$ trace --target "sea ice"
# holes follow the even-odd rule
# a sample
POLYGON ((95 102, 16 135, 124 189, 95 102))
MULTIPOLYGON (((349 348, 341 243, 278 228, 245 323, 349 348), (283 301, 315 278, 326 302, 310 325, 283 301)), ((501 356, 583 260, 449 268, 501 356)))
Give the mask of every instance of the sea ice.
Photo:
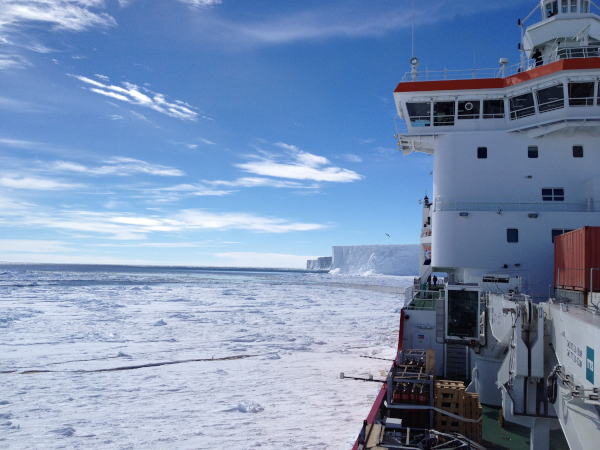
POLYGON ((52 272, 6 270, 0 274, 1 328, 0 355, 0 404, 1 426, 0 449, 66 448, 118 449, 122 448, 189 449, 226 447, 233 450, 260 449, 308 449, 347 450, 353 443, 381 385, 340 379, 338 374, 383 376, 391 363, 361 356, 393 357, 397 343, 398 315, 394 311, 402 305, 404 288, 413 282, 411 277, 311 274, 199 275, 160 273, 52 272), (144 284, 151 289, 131 290, 144 284))

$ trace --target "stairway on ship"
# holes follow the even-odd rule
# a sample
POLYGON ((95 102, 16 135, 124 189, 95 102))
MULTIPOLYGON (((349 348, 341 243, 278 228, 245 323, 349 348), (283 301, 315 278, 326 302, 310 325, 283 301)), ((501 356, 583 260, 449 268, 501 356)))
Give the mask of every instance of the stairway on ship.
POLYGON ((468 347, 460 344, 445 344, 445 359, 444 376, 448 379, 465 380, 469 378, 468 359, 468 347))

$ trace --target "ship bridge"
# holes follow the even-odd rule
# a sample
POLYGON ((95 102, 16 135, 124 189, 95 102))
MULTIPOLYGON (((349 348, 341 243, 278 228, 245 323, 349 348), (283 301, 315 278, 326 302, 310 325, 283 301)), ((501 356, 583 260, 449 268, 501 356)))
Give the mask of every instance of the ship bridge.
POLYGON ((517 64, 508 65, 508 58, 500 58, 498 68, 436 71, 420 70, 418 59, 411 60, 412 70, 406 73, 393 92, 399 117, 396 122, 399 149, 406 155, 414 151, 433 154, 436 138, 451 133, 470 133, 484 131, 526 132, 529 139, 559 132, 570 134, 580 130, 600 136, 600 17, 589 9, 597 5, 587 0, 552 0, 541 2, 519 25, 522 31, 521 58, 517 64), (525 21, 536 12, 541 12, 541 21, 525 28, 525 21))

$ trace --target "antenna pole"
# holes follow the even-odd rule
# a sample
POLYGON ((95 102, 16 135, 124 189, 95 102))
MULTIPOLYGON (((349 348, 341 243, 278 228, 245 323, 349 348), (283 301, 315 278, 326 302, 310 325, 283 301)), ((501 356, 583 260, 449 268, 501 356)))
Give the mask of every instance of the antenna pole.
POLYGON ((414 0, 412 0, 412 45, 411 58, 415 57, 414 56, 414 0))

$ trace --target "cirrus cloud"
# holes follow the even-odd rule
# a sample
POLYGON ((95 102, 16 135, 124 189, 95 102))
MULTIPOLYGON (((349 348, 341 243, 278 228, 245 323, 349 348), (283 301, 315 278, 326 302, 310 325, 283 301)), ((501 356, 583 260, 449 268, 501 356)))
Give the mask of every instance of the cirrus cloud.
POLYGON ((121 157, 116 157, 104 162, 107 164, 99 167, 89 167, 78 163, 66 161, 56 161, 53 166, 55 170, 66 172, 72 172, 89 174, 94 175, 109 175, 126 176, 138 173, 159 176, 182 176, 186 174, 182 171, 171 167, 147 163, 147 162, 131 158, 121 157))
POLYGON ((64 190, 83 187, 83 184, 73 184, 60 182, 48 179, 28 177, 20 177, 16 178, 8 177, 0 177, 0 186, 13 189, 42 190, 64 190))
POLYGON ((30 23, 44 23, 51 24, 55 30, 80 31, 95 27, 110 27, 116 25, 115 19, 107 13, 96 11, 105 7, 105 0, 0 0, 0 30, 8 25, 15 26, 30 23))
POLYGON ((166 96, 128 82, 122 82, 124 87, 102 83, 84 76, 70 75, 87 85, 94 86, 89 88, 90 91, 101 95, 125 102, 149 108, 166 115, 183 120, 196 121, 199 114, 192 110, 196 108, 184 102, 177 100, 170 102, 166 100, 166 96))

